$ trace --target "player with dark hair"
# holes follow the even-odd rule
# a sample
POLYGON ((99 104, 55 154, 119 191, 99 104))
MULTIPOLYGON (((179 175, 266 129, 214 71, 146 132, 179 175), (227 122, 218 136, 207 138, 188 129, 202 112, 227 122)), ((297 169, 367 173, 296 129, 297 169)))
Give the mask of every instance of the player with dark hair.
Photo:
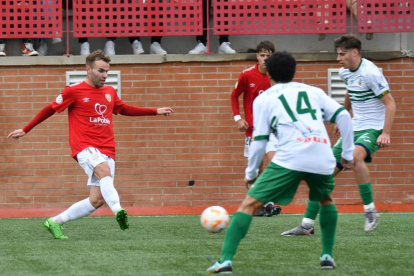
MULTIPOLYGON (((245 132, 245 141, 244 156, 249 157, 249 149, 252 141, 253 123, 253 113, 252 109, 254 99, 271 86, 269 77, 267 75, 266 61, 275 51, 275 47, 273 43, 269 41, 261 41, 256 48, 257 53, 256 56, 258 63, 242 72, 231 94, 231 101, 234 118, 238 129, 242 132, 245 132), (240 107, 239 98, 243 93, 244 120, 240 114, 240 107)), ((254 215, 261 216, 270 216, 280 213, 280 206, 274 206, 273 202, 268 202, 254 215)), ((277 140, 273 134, 271 134, 270 139, 266 147, 266 153, 269 160, 273 159, 277 144, 277 140)), ((263 162, 258 169, 261 173, 263 170, 263 162)), ((246 187, 249 188, 250 184, 246 187)))
POLYGON ((206 270, 210 273, 230 273, 232 269, 232 260, 241 241, 247 233, 252 221, 252 215, 266 202, 272 201, 279 204, 286 205, 291 202, 301 181, 306 181, 309 188, 309 198, 320 203, 320 217, 322 250, 320 258, 321 269, 333 269, 336 265, 333 258, 333 249, 335 241, 337 218, 337 210, 330 195, 334 187, 333 172, 335 168, 336 162, 331 149, 330 140, 323 121, 335 122, 341 131, 343 139, 343 146, 342 159, 344 168, 351 169, 354 164, 353 157, 354 145, 351 118, 349 113, 321 89, 301 83, 291 81, 295 73, 296 61, 289 53, 274 53, 266 62, 267 70, 271 77, 273 86, 256 98, 253 105, 253 117, 254 121, 253 140, 250 151, 245 178, 246 183, 254 183, 238 210, 233 216, 225 235, 222 251, 221 259, 206 270), (263 157, 269 133, 276 135, 279 144, 275 155, 270 164, 258 178, 258 169, 263 157))
MULTIPOLYGON (((367 232, 374 230, 378 223, 379 215, 374 204, 369 170, 366 163, 372 162, 372 156, 379 148, 388 147, 390 143, 390 135, 395 115, 396 105, 390 91, 389 85, 382 73, 375 64, 361 57, 361 41, 356 37, 352 35, 345 35, 333 41, 337 55, 337 59, 342 67, 339 72, 339 76, 345 83, 347 89, 347 93, 345 97, 344 108, 353 113, 354 142, 356 147, 354 154, 354 159, 356 164, 353 170, 363 204, 365 215, 365 221, 364 230, 367 232)), ((280 234, 286 236, 305 235, 314 234, 314 223, 320 207, 316 201, 309 201, 302 223, 296 227, 280 234)), ((334 154, 338 163, 335 172, 335 176, 342 171, 342 167, 340 163, 340 157, 342 149, 342 141, 340 138, 333 148, 334 154)), ((336 127, 334 132, 339 135, 336 127)))
MULTIPOLYGON (((267 75, 266 61, 275 51, 274 45, 269 41, 263 41, 258 44, 256 57, 259 63, 243 71, 240 76, 231 95, 231 103, 234 117, 237 127, 241 132, 245 132, 245 143, 244 156, 248 157, 250 145, 252 141, 253 125, 253 113, 252 109, 255 98, 266 90, 271 86, 269 77, 267 75), (239 98, 243 93, 243 103, 245 120, 240 116, 240 107, 239 98)), ((277 141, 273 135, 266 151, 268 154, 269 161, 273 157, 277 141)))
POLYGON ((99 49, 86 57, 86 64, 87 78, 83 81, 66 87, 58 96, 55 101, 48 105, 35 116, 32 121, 21 129, 12 132, 7 136, 16 139, 24 136, 33 128, 57 112, 62 112, 68 108, 69 132, 69 140, 72 151, 72 156, 84 170, 88 177, 87 186, 90 190, 89 197, 70 206, 67 210, 56 216, 46 220, 44 225, 55 239, 69 239, 61 233, 61 229, 63 224, 89 215, 105 203, 111 208, 121 229, 125 230, 129 228, 128 216, 126 211, 121 207, 118 193, 114 187, 115 159, 115 144, 113 126, 113 113, 128 116, 161 115, 169 116, 174 111, 169 107, 154 109, 137 107, 125 104, 118 96, 114 88, 110 86, 104 86, 109 69, 110 58, 99 49))

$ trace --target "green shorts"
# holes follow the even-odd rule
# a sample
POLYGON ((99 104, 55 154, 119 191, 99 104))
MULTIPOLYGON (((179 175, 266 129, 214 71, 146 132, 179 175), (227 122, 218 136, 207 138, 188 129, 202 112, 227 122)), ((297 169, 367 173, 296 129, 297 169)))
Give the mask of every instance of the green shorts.
MULTIPOLYGON (((361 146, 367 151, 367 155, 364 161, 368 163, 372 162, 372 155, 380 148, 377 142, 378 137, 382 134, 382 130, 367 129, 369 130, 357 131, 354 132, 354 144, 361 146)), ((334 156, 335 156, 337 163, 341 164, 342 142, 342 137, 337 142, 332 148, 334 156)))
POLYGON ((248 191, 248 195, 262 202, 273 202, 282 205, 288 205, 293 199, 299 185, 302 180, 306 181, 309 188, 309 199, 313 201, 320 201, 327 196, 333 191, 335 185, 333 175, 324 175, 290 170, 275 164, 271 162, 266 169, 255 182, 253 187, 248 191))

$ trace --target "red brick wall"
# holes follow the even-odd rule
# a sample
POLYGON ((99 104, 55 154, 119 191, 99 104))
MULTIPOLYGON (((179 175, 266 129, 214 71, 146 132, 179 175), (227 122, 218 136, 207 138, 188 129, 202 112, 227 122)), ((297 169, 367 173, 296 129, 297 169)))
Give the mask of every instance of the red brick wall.
MULTIPOLYGON (((176 112, 168 121, 161 117, 130 117, 116 116, 114 121, 117 145, 117 156, 115 184, 121 196, 123 206, 185 206, 238 205, 245 195, 246 191, 242 182, 246 161, 243 155, 244 135, 236 129, 231 110, 229 95, 241 71, 255 63, 234 61, 210 63, 172 63, 141 65, 112 65, 111 69, 122 71, 122 99, 130 104, 147 107, 171 106, 176 112), (190 188, 188 180, 195 180, 195 185, 190 188)), ((43 107, 54 100, 65 84, 65 71, 84 70, 83 66, 24 66, 18 67, 0 67, 1 154, 0 159, 0 209, 13 208, 31 208, 66 207, 87 196, 86 177, 83 171, 71 157, 68 136, 67 113, 57 114, 35 128, 25 137, 17 141, 5 138, 8 133, 26 124, 43 107)), ((406 58, 376 62, 383 69, 397 104, 397 112, 392 135, 392 146, 376 153, 373 164, 369 165, 376 203, 414 204, 414 96, 414 63, 412 59, 406 58)), ((333 62, 298 62, 296 80, 327 89, 327 69, 339 67, 333 62)), ((351 172, 345 172, 338 177, 334 196, 338 204, 360 204, 360 196, 351 172)), ((306 187, 302 184, 293 204, 306 205, 306 187)))

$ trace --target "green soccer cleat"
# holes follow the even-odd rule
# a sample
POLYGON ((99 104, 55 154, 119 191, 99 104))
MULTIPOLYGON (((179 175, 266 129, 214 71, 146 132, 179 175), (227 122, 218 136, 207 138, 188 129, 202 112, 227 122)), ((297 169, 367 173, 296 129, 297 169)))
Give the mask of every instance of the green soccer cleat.
POLYGON ((68 239, 68 237, 63 235, 61 231, 61 230, 63 227, 57 223, 53 222, 52 218, 48 218, 44 223, 44 225, 49 232, 51 233, 55 240, 56 239, 60 239, 64 240, 68 239))
POLYGON ((121 229, 122 230, 130 229, 129 228, 128 215, 126 211, 127 210, 122 209, 118 211, 116 215, 116 221, 118 222, 121 229))

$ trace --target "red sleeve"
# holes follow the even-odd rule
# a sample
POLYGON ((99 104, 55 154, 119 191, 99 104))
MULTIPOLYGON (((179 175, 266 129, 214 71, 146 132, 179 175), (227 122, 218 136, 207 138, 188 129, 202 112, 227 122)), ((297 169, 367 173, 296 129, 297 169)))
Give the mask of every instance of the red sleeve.
POLYGON ((114 103, 113 114, 117 114, 116 115, 120 113, 120 111, 124 108, 126 104, 119 98, 114 88, 114 96, 115 100, 114 103))
POLYGON ((245 78, 243 77, 243 73, 242 73, 239 78, 237 83, 236 83, 235 87, 232 92, 231 97, 231 102, 233 114, 233 116, 240 115, 240 111, 239 97, 244 91, 245 83, 245 78))
POLYGON ((61 93, 62 94, 58 95, 54 102, 52 102, 52 107, 55 111, 59 113, 62 112, 71 105, 74 101, 74 95, 71 86, 67 86, 61 93))
POLYGON ((130 105, 124 104, 124 106, 122 110, 120 110, 119 114, 127 116, 138 116, 153 115, 157 115, 157 109, 150 108, 146 108, 138 107, 130 105))
POLYGON ((38 113, 27 125, 22 128, 25 133, 27 133, 37 125, 53 115, 56 111, 53 109, 52 104, 49 104, 38 113))

